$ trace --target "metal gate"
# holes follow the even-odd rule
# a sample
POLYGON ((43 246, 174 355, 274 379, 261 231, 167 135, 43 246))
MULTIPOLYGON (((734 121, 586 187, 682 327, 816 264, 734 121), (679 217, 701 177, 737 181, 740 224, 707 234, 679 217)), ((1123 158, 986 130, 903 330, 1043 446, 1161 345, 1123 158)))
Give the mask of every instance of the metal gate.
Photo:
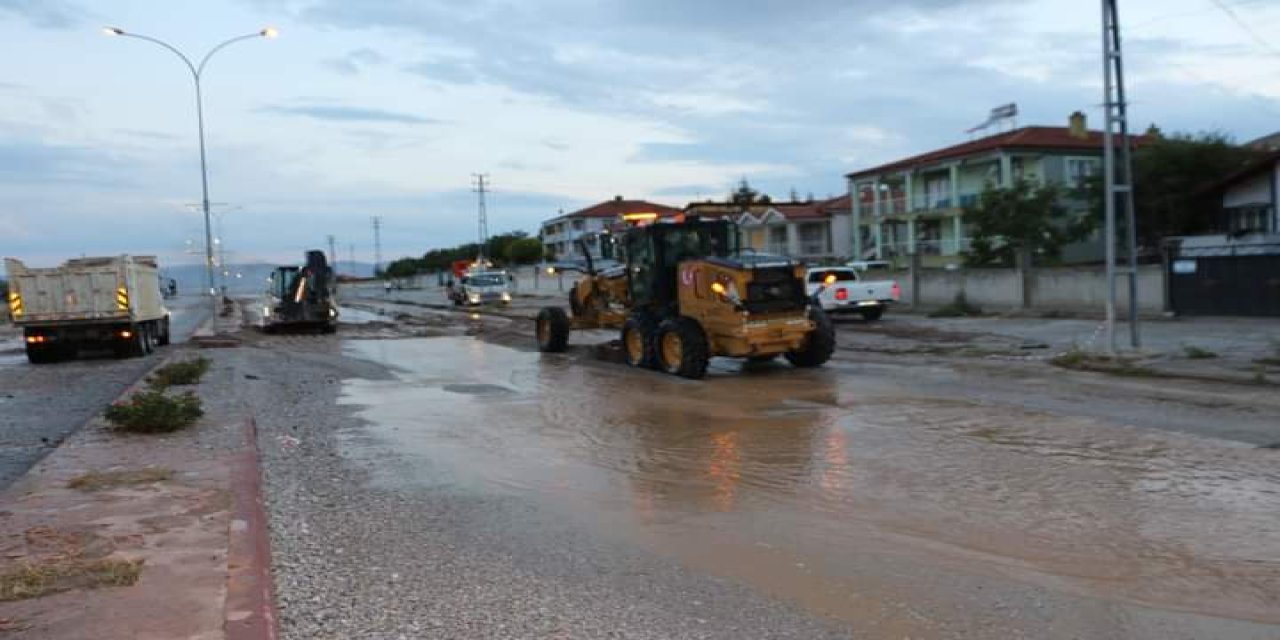
POLYGON ((1181 315, 1262 316, 1280 316, 1280 244, 1248 244, 1227 246, 1184 248, 1175 250, 1168 264, 1168 276, 1170 303, 1173 311, 1181 315))

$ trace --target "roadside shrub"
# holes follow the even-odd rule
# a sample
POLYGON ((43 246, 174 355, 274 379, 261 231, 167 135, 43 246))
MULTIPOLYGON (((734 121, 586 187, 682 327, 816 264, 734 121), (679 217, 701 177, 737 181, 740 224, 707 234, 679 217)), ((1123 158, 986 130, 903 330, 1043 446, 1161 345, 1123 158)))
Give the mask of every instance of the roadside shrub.
POLYGON ((928 314, 928 317, 933 318, 973 317, 982 315, 982 309, 975 305, 968 303, 966 293, 962 290, 956 294, 953 302, 928 314))
POLYGON ((171 386, 184 385, 193 385, 199 382, 204 374, 208 371, 211 363, 207 358, 199 357, 191 360, 171 363, 157 369, 148 379, 148 383, 155 389, 163 389, 171 386))
POLYGON ((1280 340, 1275 339, 1271 339, 1270 344, 1272 351, 1272 355, 1267 357, 1260 358, 1255 360, 1255 364, 1266 366, 1280 366, 1280 340))
POLYGON ((160 390, 137 392, 127 400, 113 404, 106 409, 103 416, 119 430, 138 433, 162 433, 176 431, 191 425, 203 415, 202 403, 195 395, 189 392, 178 396, 169 396, 160 390))
POLYGON ((1219 357, 1217 353, 1192 345, 1184 345, 1184 351, 1188 359, 1210 359, 1219 357))

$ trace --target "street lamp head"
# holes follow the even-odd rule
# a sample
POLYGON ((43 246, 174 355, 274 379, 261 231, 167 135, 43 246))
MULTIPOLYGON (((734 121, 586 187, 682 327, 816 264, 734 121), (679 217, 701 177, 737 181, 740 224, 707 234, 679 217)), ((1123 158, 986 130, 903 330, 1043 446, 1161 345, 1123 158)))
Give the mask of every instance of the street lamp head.
POLYGON ((262 37, 269 38, 276 38, 280 32, 274 27, 267 27, 262 29, 259 33, 262 37))
POLYGON ((102 32, 106 35, 115 36, 124 35, 125 31, 117 27, 107 26, 102 27, 102 32))

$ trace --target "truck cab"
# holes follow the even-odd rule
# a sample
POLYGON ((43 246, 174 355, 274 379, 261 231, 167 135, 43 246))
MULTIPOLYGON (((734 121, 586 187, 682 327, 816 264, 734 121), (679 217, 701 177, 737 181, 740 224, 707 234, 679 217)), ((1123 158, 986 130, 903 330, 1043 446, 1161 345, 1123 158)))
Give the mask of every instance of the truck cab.
POLYGON ((511 289, 511 277, 506 271, 469 271, 450 287, 449 296, 455 305, 465 305, 474 306, 486 304, 499 304, 506 305, 510 304, 512 298, 511 289))

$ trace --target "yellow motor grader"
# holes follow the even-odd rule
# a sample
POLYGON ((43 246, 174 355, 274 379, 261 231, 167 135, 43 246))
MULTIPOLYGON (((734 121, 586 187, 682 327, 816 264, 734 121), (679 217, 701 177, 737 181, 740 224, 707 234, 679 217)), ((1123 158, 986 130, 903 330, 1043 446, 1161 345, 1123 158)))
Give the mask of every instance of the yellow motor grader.
POLYGON ((632 366, 654 368, 695 380, 704 377, 710 357, 720 356, 765 361, 781 355, 798 368, 824 365, 835 349, 834 327, 820 307, 806 293, 803 265, 788 258, 740 251, 737 225, 727 220, 694 219, 673 223, 659 222, 597 237, 600 253, 610 264, 597 264, 584 244, 579 245, 586 259, 583 275, 570 293, 570 313, 559 307, 544 307, 535 319, 538 348, 546 353, 566 350, 570 330, 619 328, 625 361, 632 366))

